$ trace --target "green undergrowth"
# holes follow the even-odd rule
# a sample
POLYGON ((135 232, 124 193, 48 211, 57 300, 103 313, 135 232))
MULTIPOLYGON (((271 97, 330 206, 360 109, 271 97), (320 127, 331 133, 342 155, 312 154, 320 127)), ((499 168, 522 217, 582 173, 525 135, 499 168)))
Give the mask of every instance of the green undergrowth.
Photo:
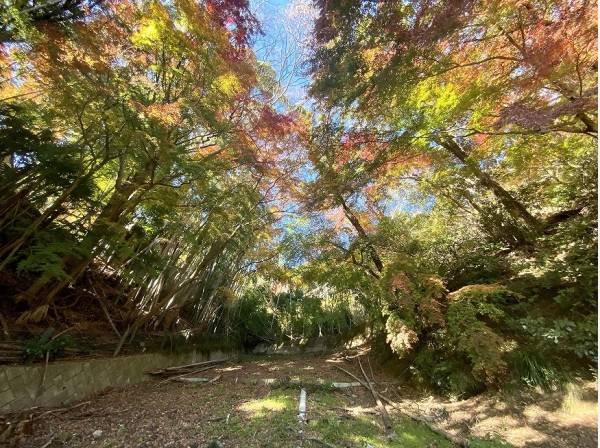
MULTIPOLYGON (((363 448, 370 446, 377 448, 410 448, 425 447, 452 448, 454 444, 431 431, 428 427, 397 415, 392 415, 395 425, 396 438, 389 442, 385 437, 379 416, 357 405, 348 402, 348 397, 338 392, 316 389, 309 393, 307 403, 307 421, 304 433, 304 447, 328 446, 354 448, 363 448)), ((246 447, 295 447, 300 445, 299 424, 297 418, 298 390, 290 388, 272 390, 264 397, 246 401, 239 405, 226 422, 220 421, 203 425, 202 430, 204 436, 215 440, 219 440, 226 445, 242 441, 246 447)), ((471 446, 478 448, 497 448, 510 446, 497 441, 471 440, 471 446)))
POLYGON ((287 391, 270 392, 266 397, 244 402, 233 412, 228 420, 211 423, 202 425, 202 432, 205 438, 219 440, 227 446, 231 443, 244 442, 245 446, 265 447, 272 446, 292 446, 297 436, 297 425, 295 392, 287 391))
MULTIPOLYGON (((396 437, 391 441, 387 440, 378 414, 365 413, 360 407, 353 408, 345 402, 344 395, 322 391, 314 393, 310 398, 313 416, 308 420, 308 446, 323 446, 322 441, 334 446, 355 447, 394 448, 431 447, 444 448, 456 447, 453 443, 433 432, 429 428, 406 417, 392 415, 396 437), (353 409, 353 412, 343 412, 342 409, 353 409)), ((470 440, 472 446, 479 448, 497 448, 510 446, 499 441, 478 440, 470 440)))

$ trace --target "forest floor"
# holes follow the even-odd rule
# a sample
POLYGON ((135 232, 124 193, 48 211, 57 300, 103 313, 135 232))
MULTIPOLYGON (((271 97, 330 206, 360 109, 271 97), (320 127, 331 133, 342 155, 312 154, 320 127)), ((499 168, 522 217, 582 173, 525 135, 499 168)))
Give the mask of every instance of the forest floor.
MULTIPOLYGON (((266 357, 245 359, 216 367, 206 376, 219 378, 211 384, 197 384, 151 381, 122 389, 107 391, 68 411, 48 414, 34 424, 32 434, 18 445, 24 447, 208 447, 271 447, 406 448, 415 447, 433 448, 454 447, 452 443, 431 431, 426 425, 413 421, 392 407, 386 406, 395 426, 396 437, 392 442, 386 439, 381 418, 370 394, 362 387, 335 389, 314 386, 318 379, 328 382, 353 382, 336 365, 360 375, 355 361, 339 354, 327 356, 266 357), (297 416, 299 393, 298 381, 307 385, 307 418, 302 436, 297 416)), ((466 400, 453 402, 439 397, 419 395, 394 383, 394 379, 375 368, 376 388, 403 409, 427 418, 436 426, 471 439, 471 447, 486 448, 509 446, 526 447, 597 447, 597 404, 595 383, 580 383, 578 394, 560 392, 543 394, 532 390, 505 396, 485 394, 466 400)))

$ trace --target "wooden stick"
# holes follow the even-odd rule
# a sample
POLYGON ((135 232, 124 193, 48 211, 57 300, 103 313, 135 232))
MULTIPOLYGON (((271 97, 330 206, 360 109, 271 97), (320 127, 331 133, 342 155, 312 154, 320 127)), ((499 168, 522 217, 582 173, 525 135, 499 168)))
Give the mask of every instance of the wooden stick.
POLYGON ((118 338, 120 339, 122 335, 120 333, 114 323, 102 299, 98 296, 96 296, 104 313, 108 320, 113 330, 117 335, 118 338))
MULTIPOLYGON (((446 438, 459 446, 467 448, 469 445, 469 441, 459 436, 456 436, 445 430, 436 427, 425 419, 400 408, 396 404, 386 397, 378 393, 382 400, 386 402, 395 409, 412 419, 425 425, 433 432, 438 434, 446 438)), ((335 367, 361 383, 364 387, 368 388, 368 386, 361 380, 353 374, 340 366, 333 366, 335 367)))
POLYGON ((221 374, 220 374, 216 376, 207 382, 210 383, 208 384, 213 383, 219 380, 222 376, 221 374))
POLYGON ((186 376, 196 374, 213 368, 216 367, 216 363, 215 365, 208 366, 198 370, 184 373, 182 374, 170 377, 158 383, 158 387, 159 386, 167 382, 173 381, 186 376))
POLYGON ((333 366, 336 368, 347 374, 349 376, 356 380, 359 383, 364 387, 366 387, 368 390, 368 387, 364 381, 360 379, 356 376, 347 370, 339 366, 333 366))
MULTIPOLYGON (((376 402, 381 402, 377 397, 378 393, 368 385, 365 381, 360 379, 355 375, 347 370, 339 366, 334 366, 345 373, 354 379, 367 389, 371 391, 376 402)), ((389 415, 386 410, 384 411, 387 416, 388 422, 386 422, 386 418, 382 412, 380 407, 380 412, 384 421, 384 425, 388 430, 388 424, 390 424, 389 415)))
POLYGON ((116 357, 119 353, 131 329, 131 328, 130 324, 126 329, 119 342, 113 354, 113 357, 116 357))
POLYGON ((370 391, 379 409, 384 425, 386 432, 387 437, 390 439, 394 439, 396 435, 394 430, 392 421, 384 405, 366 373, 359 358, 358 359, 358 363, 370 391))
POLYGON ((75 325, 74 325, 58 333, 52 337, 51 337, 50 341, 52 341, 56 339, 60 336, 68 332, 77 326, 75 325))

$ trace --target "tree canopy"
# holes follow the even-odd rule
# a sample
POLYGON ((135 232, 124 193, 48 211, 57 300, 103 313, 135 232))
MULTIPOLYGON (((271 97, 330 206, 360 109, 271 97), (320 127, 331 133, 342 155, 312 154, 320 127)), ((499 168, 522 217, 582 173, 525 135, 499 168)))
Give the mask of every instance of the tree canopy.
POLYGON ((511 378, 555 382, 562 364, 586 369, 597 360, 597 3, 585 0, 414 0, 408 1, 318 0, 302 9, 315 15, 311 31, 296 43, 309 59, 284 68, 293 57, 287 54, 276 71, 265 59, 261 22, 248 0, 152 0, 9 2, 0 8, 0 265, 4 296, 0 311, 22 329, 73 325, 86 332, 103 315, 124 344, 141 334, 219 334, 245 345, 328 335, 347 339, 360 333, 378 341, 409 367, 414 380, 460 394, 502 384, 511 378), (278 71, 286 69, 287 80, 307 76, 309 102, 303 106, 287 99, 278 71))

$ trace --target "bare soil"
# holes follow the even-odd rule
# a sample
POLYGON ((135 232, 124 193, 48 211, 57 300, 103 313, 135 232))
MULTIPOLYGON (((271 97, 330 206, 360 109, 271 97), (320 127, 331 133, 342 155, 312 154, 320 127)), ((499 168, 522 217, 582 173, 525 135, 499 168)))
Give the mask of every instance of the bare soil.
MULTIPOLYGON (((33 421, 11 444, 22 447, 206 447, 217 440, 224 447, 307 447, 328 446, 354 448, 415 447, 448 448, 454 445, 428 428, 405 417, 396 409, 387 407, 394 421, 397 437, 393 442, 385 438, 381 420, 371 396, 361 387, 334 390, 317 387, 319 383, 354 381, 334 367, 339 365, 361 376, 355 361, 345 353, 327 356, 282 357, 273 356, 227 363, 201 375, 219 379, 209 384, 166 383, 159 385, 156 380, 118 390, 112 390, 91 398, 89 402, 71 409, 49 413, 33 421), (303 426, 297 421, 298 383, 306 384, 308 422, 303 426)), ((576 391, 548 393, 530 390, 505 395, 485 394, 462 401, 452 401, 439 397, 418 395, 373 365, 378 390, 403 408, 427 418, 436 426, 472 439, 475 447, 597 447, 597 404, 595 383, 580 383, 576 391)), ((31 413, 3 416, 5 422, 29 418, 31 413)))

